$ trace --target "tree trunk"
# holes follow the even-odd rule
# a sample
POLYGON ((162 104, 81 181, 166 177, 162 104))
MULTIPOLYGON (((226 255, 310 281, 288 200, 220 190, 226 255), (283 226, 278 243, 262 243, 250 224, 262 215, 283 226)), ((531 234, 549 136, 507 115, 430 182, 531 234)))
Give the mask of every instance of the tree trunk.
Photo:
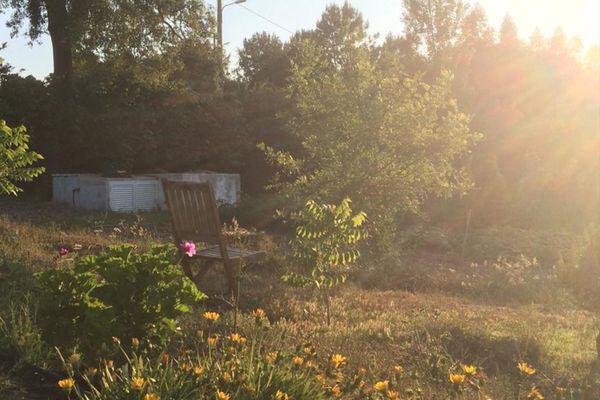
POLYGON ((65 0, 46 0, 46 4, 48 23, 48 29, 51 39, 53 51, 53 55, 54 77, 62 81, 69 81, 72 75, 73 69, 73 54, 72 43, 69 31, 69 15, 66 7, 65 0))
POLYGON ((597 352, 597 356, 599 362, 600 360, 600 333, 599 333, 596 339, 597 352))

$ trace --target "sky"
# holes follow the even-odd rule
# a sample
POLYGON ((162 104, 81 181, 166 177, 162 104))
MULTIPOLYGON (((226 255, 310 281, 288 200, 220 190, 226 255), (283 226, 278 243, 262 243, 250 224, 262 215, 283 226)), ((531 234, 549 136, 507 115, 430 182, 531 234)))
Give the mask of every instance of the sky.
MULTIPOLYGON (((489 23, 497 29, 506 14, 510 14, 519 29, 519 35, 526 40, 537 25, 544 36, 550 37, 557 26, 561 26, 568 37, 577 36, 581 39, 586 47, 600 42, 600 0, 478 0, 487 12, 489 23)), ((237 50, 241 47, 244 38, 250 37, 253 33, 264 31, 278 35, 283 40, 287 39, 294 31, 313 28, 328 3, 342 4, 345 0, 247 0, 244 4, 227 6, 224 12, 223 39, 226 50, 235 63, 237 50)), ((5 25, 8 15, 0 15, 0 43, 7 42, 7 48, 0 52, 1 57, 24 75, 31 75, 42 79, 52 71, 52 51, 49 37, 44 37, 41 41, 30 46, 27 39, 24 35, 14 38, 10 38, 10 31, 5 25)), ((400 20, 402 13, 402 0, 349 0, 350 4, 359 9, 369 24, 369 32, 384 37, 389 33, 400 34, 403 28, 400 20)), ((207 4, 214 6, 217 0, 205 0, 207 4)))

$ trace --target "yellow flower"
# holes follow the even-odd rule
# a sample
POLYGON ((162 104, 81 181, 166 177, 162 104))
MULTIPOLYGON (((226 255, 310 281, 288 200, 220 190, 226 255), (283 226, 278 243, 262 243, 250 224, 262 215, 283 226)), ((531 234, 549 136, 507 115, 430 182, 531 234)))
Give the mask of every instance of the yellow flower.
POLYGON ((308 355, 312 354, 313 352, 313 351, 312 347, 308 346, 303 348, 303 352, 308 355))
POLYGON ((219 400, 230 400, 230 396, 224 392, 217 390, 216 393, 216 398, 219 400))
POLYGON ((294 356, 292 360, 294 365, 299 366, 303 364, 304 360, 302 357, 298 356, 294 356))
POLYGON ((143 388, 144 384, 144 379, 140 377, 135 377, 137 378, 133 378, 130 385, 132 389, 136 390, 140 390, 143 388))
POLYGON ((86 372, 86 375, 89 377, 93 377, 97 374, 98 370, 97 368, 88 368, 86 372))
POLYGON ((198 366, 194 368, 194 374, 198 376, 200 376, 202 374, 203 370, 203 368, 199 366, 198 366))
POLYGON ((375 383, 374 388, 376 391, 381 392, 388 390, 389 385, 389 381, 387 380, 383 380, 385 381, 379 381, 375 383))
POLYGON ((230 338, 231 341, 236 343, 240 343, 244 342, 244 338, 240 335, 236 333, 232 333, 234 334, 231 334, 229 338, 230 338))
POLYGON ((475 366, 471 365, 463 365, 462 368, 463 372, 468 375, 475 375, 477 371, 477 369, 475 366))
POLYGON ((531 389, 527 397, 527 399, 538 400, 544 400, 544 397, 536 386, 534 384, 531 389))
POLYGON ((151 393, 147 393, 143 398, 143 400, 160 400, 160 398, 157 394, 151 393))
POLYGON ((399 392, 392 390, 388 390, 387 393, 387 397, 391 400, 400 400, 400 396, 399 392))
POLYGON ((367 374, 367 370, 365 368, 361 367, 358 369, 358 373, 362 376, 366 376, 367 374))
POLYGON ((276 359, 278 355, 278 353, 276 352, 270 352, 265 355, 265 360, 267 364, 272 364, 276 359))
POLYGON ((257 308, 254 312, 255 317, 259 319, 264 319, 266 318, 266 314, 264 310, 260 308, 257 308))
POLYGON ((81 358, 80 354, 76 353, 73 353, 68 359, 67 361, 71 364, 76 365, 80 363, 81 358))
POLYGON ((131 344, 133 348, 137 348, 139 346, 140 342, 138 338, 134 337, 131 340, 131 344))
POLYGON ((161 361, 163 364, 167 364, 169 361, 170 357, 168 353, 163 353, 161 356, 161 361))
POLYGON ((109 368, 113 368, 114 364, 113 360, 107 360, 106 362, 106 366, 109 368))
POLYGON ((190 371, 192 369, 192 365, 190 365, 186 363, 182 363, 180 366, 181 370, 185 371, 186 372, 190 371))
POLYGON ((305 363, 305 367, 309 369, 315 368, 315 367, 314 363, 310 360, 309 360, 305 363))
POLYGON ((331 389, 333 395, 336 397, 339 397, 341 394, 341 390, 337 384, 331 389))
POLYGON ((358 385, 358 386, 361 390, 365 385, 365 381, 364 380, 360 380, 359 384, 358 385))
POLYGON ((331 364, 333 368, 338 368, 347 362, 347 358, 340 354, 334 354, 331 358, 331 364))
POLYGON ((223 380, 228 383, 231 383, 232 381, 232 377, 230 373, 226 372, 224 372, 223 375, 223 380))
POLYGON ((520 362, 517 364, 517 368, 524 374, 529 376, 535 374, 536 370, 530 366, 530 365, 525 362, 520 362))
POLYGON ((394 365, 394 372, 397 374, 401 374, 403 370, 403 369, 400 365, 396 365, 395 367, 394 365))
POLYGON ((75 383, 73 379, 71 378, 68 378, 60 380, 57 383, 60 388, 64 390, 70 391, 73 387, 75 383))
POLYGON ((208 312, 203 313, 203 317, 208 320, 213 322, 217 321, 220 317, 220 316, 218 313, 214 312, 210 312, 206 311, 208 312))
POLYGON ((463 383, 465 379, 465 375, 461 374, 450 374, 449 377, 450 382, 454 384, 458 385, 463 383))
POLYGON ((212 347, 216 346, 218 339, 216 336, 212 336, 207 339, 207 341, 208 345, 212 347))
POLYGON ((278 389, 275 395, 275 400, 289 400, 289 396, 285 393, 278 389))

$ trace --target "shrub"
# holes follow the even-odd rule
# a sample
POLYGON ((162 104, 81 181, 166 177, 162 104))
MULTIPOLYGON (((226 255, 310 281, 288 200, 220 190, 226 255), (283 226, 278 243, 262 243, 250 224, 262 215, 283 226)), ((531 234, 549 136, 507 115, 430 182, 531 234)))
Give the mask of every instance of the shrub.
POLYGON ((41 292, 39 318, 44 338, 50 345, 79 347, 86 354, 97 355, 103 344, 110 343, 112 337, 129 338, 150 338, 164 344, 168 333, 177 331, 177 317, 183 313, 189 312, 192 305, 205 297, 188 278, 184 277, 179 266, 174 264, 176 249, 172 245, 155 246, 149 253, 135 254, 131 245, 110 248, 106 254, 99 256, 89 256, 76 261, 74 268, 56 268, 39 273, 37 277, 41 292))
POLYGON ((0 194, 16 194, 22 190, 16 186, 14 182, 27 182, 32 180, 45 171, 43 167, 30 167, 36 162, 44 158, 39 154, 28 149, 29 135, 27 135, 25 127, 10 128, 4 120, 0 120, 0 194))
POLYGON ((362 228, 367 216, 363 211, 353 215, 350 205, 350 199, 345 198, 339 205, 329 204, 319 204, 309 199, 304 209, 293 215, 293 219, 296 223, 296 237, 290 242, 294 264, 298 265, 302 269, 300 273, 288 272, 283 277, 284 282, 294 286, 312 287, 318 290, 323 294, 326 305, 327 323, 330 324, 329 289, 346 281, 348 273, 352 265, 358 260, 360 253, 357 247, 358 242, 367 237, 367 232, 362 228))

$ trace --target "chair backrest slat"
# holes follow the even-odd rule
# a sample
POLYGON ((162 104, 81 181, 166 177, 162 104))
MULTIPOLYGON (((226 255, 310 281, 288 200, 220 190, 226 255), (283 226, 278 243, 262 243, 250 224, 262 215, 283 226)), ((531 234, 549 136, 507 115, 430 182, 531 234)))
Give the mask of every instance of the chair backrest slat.
POLYGON ((166 201, 172 220, 175 239, 177 242, 184 240, 199 241, 214 244, 223 245, 223 241, 217 207, 212 186, 208 183, 174 182, 163 179, 162 183, 166 201))

